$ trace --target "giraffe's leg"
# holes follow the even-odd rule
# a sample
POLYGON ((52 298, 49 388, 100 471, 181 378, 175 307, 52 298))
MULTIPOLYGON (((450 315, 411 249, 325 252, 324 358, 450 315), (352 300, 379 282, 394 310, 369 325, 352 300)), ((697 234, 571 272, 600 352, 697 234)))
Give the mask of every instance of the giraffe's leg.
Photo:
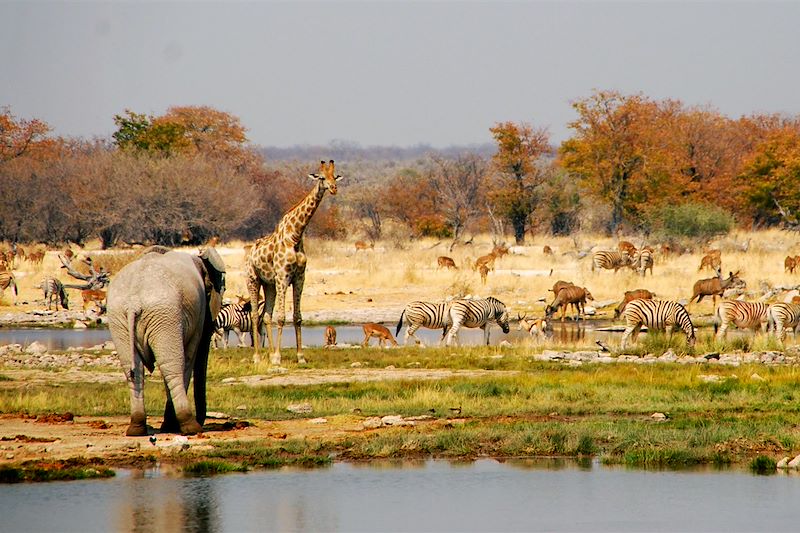
POLYGON ((275 344, 271 348, 270 363, 276 365, 281 364, 281 356, 282 332, 285 322, 285 295, 288 288, 288 280, 284 278, 279 280, 277 277, 275 286, 276 294, 275 306, 276 334, 274 338, 275 344))
POLYGON ((302 324, 301 301, 302 294, 304 283, 304 278, 305 272, 302 268, 294 277, 292 284, 293 296, 293 321, 295 330, 297 351, 297 358, 298 364, 305 364, 306 361, 303 355, 302 344, 302 324))
POLYGON ((247 281, 247 287, 250 299, 251 311, 251 331, 250 331, 254 349, 253 360, 254 364, 260 364, 258 329, 257 325, 259 316, 258 309, 258 305, 261 289, 261 283, 259 279, 251 277, 249 277, 247 281))
POLYGON ((276 287, 272 282, 264 287, 265 299, 264 307, 259 326, 260 332, 262 328, 266 330, 266 335, 269 346, 269 352, 272 353, 274 344, 272 325, 272 319, 276 297, 276 287))

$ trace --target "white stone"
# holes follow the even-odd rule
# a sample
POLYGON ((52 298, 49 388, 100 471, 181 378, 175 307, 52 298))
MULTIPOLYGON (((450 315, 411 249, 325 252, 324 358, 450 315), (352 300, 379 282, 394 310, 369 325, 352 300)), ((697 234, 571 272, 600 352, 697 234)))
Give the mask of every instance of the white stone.
POLYGON ((75 321, 75 322, 73 325, 73 329, 86 329, 89 327, 83 322, 79 321, 75 321))
POLYGON ((660 412, 656 412, 651 415, 651 419, 655 420, 656 421, 665 421, 669 418, 665 414, 660 412))
POLYGON ((243 404, 241 404, 236 407, 236 410, 240 410, 243 411, 248 409, 247 405, 243 404))
POLYGON ((403 421, 403 417, 399 415, 388 415, 381 418, 382 425, 392 426, 393 425, 401 425, 403 421))
POLYGON ((785 457, 778 461, 778 462, 776 466, 777 468, 782 469, 788 468, 788 464, 790 459, 789 457, 785 457))
POLYGON ((38 341, 35 341, 29 344, 25 350, 26 353, 33 354, 44 354, 47 350, 46 346, 38 341))
MULTIPOLYGON (((510 342, 506 340, 502 340, 499 344, 500 347, 510 347, 514 346, 510 342)), ((502 357, 501 355, 500 357, 502 357)))
POLYGON ((701 374, 697 376, 699 380, 705 383, 717 383, 722 381, 723 379, 721 376, 717 375, 707 375, 701 374))
POLYGON ((310 424, 324 424, 329 423, 327 419, 323 417, 321 417, 317 418, 309 419, 308 422, 310 424))
POLYGON ((216 412, 210 411, 206 413, 206 418, 211 419, 228 419, 231 417, 230 416, 226 414, 221 412, 216 412))
POLYGON ((352 363, 351 363, 350 367, 353 368, 358 368, 362 366, 362 363, 357 361, 352 363))
POLYGON ((313 410, 311 404, 306 402, 306 403, 295 404, 291 404, 286 407, 287 411, 300 414, 311 413, 313 410))
POLYGON ((767 381, 757 373, 753 373, 750 377, 750 379, 754 381, 758 381, 762 382, 767 381))
POLYGON ((790 461, 789 461, 787 466, 790 468, 797 468, 800 464, 800 454, 790 461))
POLYGON ((373 429, 380 428, 383 424, 381 418, 377 417, 369 417, 362 422, 362 426, 366 429, 373 429))

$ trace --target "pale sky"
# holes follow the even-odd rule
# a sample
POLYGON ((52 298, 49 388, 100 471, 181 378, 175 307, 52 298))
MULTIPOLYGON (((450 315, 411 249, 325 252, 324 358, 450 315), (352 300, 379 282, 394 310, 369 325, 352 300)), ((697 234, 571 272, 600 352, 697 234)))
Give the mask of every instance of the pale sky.
POLYGON ((678 98, 689 104, 710 104, 731 117, 757 112, 800 113, 800 2, 300 2, 0 2, 0 106, 9 106, 17 118, 38 118, 50 124, 57 136, 106 137, 114 131, 113 116, 127 109, 158 116, 174 105, 207 105, 239 116, 254 144, 277 146, 352 141, 364 146, 429 144, 437 146, 491 142, 489 127, 502 120, 548 127, 555 143, 569 136, 568 122, 575 118, 570 102, 590 95, 593 89, 612 89, 659 98, 678 98))

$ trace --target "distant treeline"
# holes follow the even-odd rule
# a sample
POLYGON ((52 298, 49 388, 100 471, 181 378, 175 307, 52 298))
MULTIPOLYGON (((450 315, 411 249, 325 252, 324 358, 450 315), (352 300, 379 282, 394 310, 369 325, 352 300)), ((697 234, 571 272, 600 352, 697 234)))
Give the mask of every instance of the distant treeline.
POLYGON ((578 118, 569 124, 573 135, 554 148, 546 128, 511 121, 490 126, 493 144, 435 149, 424 144, 412 147, 366 147, 338 140, 326 146, 252 147, 238 117, 207 107, 173 107, 160 117, 127 111, 114 117, 117 128, 110 140, 63 139, 51 136, 48 125, 36 119, 19 119, 7 108, 0 109, 0 240, 56 244, 99 237, 105 247, 134 242, 166 244, 199 243, 213 236, 250 240, 270 233, 284 213, 312 189, 307 174, 316 170, 320 160, 334 159, 344 177, 337 196, 325 198, 307 230, 309 234, 334 238, 402 240, 422 235, 459 240, 479 232, 489 232, 498 240, 521 242, 532 232, 568 235, 579 230, 617 232, 700 238, 741 226, 800 227, 800 117, 764 114, 730 118, 711 108, 688 106, 679 101, 600 91, 573 103, 578 118))

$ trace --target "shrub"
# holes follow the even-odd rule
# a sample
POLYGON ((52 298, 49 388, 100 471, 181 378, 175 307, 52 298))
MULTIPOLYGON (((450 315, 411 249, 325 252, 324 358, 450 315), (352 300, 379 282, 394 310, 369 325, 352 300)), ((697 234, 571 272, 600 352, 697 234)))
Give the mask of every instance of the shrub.
POLYGON ((667 205, 657 210, 651 218, 651 227, 654 233, 663 238, 677 238, 681 237, 705 239, 718 235, 729 233, 735 224, 733 216, 722 208, 706 204, 687 203, 678 205, 667 205))

